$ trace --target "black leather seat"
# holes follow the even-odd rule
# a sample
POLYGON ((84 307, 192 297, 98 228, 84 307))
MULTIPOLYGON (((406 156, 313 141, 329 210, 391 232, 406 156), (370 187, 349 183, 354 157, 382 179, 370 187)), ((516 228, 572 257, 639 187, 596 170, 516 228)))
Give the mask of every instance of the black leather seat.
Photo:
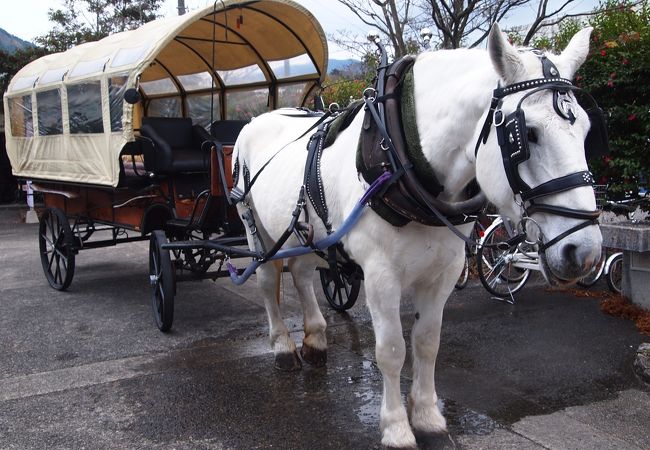
POLYGON ((166 174, 184 172, 204 172, 209 170, 210 160, 209 151, 202 149, 202 144, 206 141, 211 140, 209 133, 203 128, 197 125, 193 126, 190 118, 143 117, 140 131, 141 135, 151 141, 144 144, 145 164, 146 170, 157 174, 166 174))
POLYGON ((211 135, 220 142, 225 145, 233 145, 242 129, 248 122, 248 120, 220 120, 212 123, 211 128, 211 135))

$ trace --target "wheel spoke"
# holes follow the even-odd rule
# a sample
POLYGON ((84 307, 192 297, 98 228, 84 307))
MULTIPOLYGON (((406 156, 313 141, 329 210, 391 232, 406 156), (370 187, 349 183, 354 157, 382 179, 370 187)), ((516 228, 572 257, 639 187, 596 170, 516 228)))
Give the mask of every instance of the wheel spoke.
POLYGON ((159 277, 160 273, 158 267, 158 256, 157 252, 152 252, 152 260, 153 270, 153 274, 159 277))
POLYGON ((60 267, 60 256, 57 255, 56 260, 56 268, 55 272, 54 277, 55 282, 62 284, 62 281, 60 267))
POLYGON ((52 273, 52 265, 54 260, 57 255, 56 252, 52 251, 51 256, 49 259, 48 268, 48 272, 52 273))
POLYGON ((42 233, 41 236, 46 242, 48 244, 53 248, 54 247, 54 243, 53 242, 47 235, 47 231, 46 229, 45 233, 42 233))

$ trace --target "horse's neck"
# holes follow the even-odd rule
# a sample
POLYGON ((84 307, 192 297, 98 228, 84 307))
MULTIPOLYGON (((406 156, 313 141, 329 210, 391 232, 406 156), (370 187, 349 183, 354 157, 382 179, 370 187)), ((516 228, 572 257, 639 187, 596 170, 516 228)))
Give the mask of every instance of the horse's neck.
POLYGON ((445 194, 452 197, 462 194, 463 189, 475 176, 474 146, 490 102, 492 92, 497 82, 497 76, 492 68, 487 51, 460 49, 426 53, 419 56, 414 66, 416 110, 417 124, 423 151, 441 182, 445 187, 445 194))

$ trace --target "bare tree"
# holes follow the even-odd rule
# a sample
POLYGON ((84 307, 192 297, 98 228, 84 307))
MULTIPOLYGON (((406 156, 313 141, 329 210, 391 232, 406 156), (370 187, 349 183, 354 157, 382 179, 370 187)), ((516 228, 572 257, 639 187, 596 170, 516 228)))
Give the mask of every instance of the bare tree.
POLYGON ((487 38, 492 23, 500 21, 514 9, 529 3, 532 0, 421 0, 420 5, 428 14, 437 30, 440 48, 457 48, 463 46, 474 47, 479 45, 487 38))
MULTIPOLYGON (((415 12, 413 5, 413 0, 337 0, 348 8, 365 24, 376 29, 390 41, 396 58, 403 56, 413 51, 412 42, 416 39, 413 25, 416 21, 415 12)), ((334 37, 334 41, 344 47, 351 47, 350 34, 343 34, 338 37, 334 37)))
POLYGON ((522 43, 525 45, 529 44, 535 35, 541 28, 556 25, 562 21, 569 17, 574 17, 577 15, 562 14, 570 4, 576 0, 565 0, 559 7, 549 9, 549 0, 540 0, 537 9, 535 18, 529 27, 522 43))
MULTIPOLYGON (((582 18, 620 9, 620 5, 616 4, 606 4, 601 7, 588 12, 572 13, 567 12, 567 7, 577 0, 565 0, 561 5, 556 8, 549 8, 548 4, 550 0, 540 0, 534 21, 530 25, 526 34, 522 42, 524 45, 528 45, 539 31, 544 28, 556 26, 565 20, 570 19, 582 18)), ((624 3, 626 7, 633 8, 643 3, 643 0, 633 2, 628 2, 624 3)))
MULTIPOLYGON (((494 22, 506 22, 509 15, 524 8, 529 8, 534 15, 529 25, 509 29, 524 38, 517 41, 527 46, 541 29, 559 24, 563 20, 592 14, 596 12, 569 13, 569 8, 578 0, 336 0, 351 10, 363 23, 380 31, 392 45, 396 58, 417 51, 419 31, 422 27, 430 27, 435 37, 431 44, 439 48, 477 47, 485 41, 494 22)), ((359 39, 347 32, 339 32, 338 36, 331 37, 339 46, 362 53, 367 53, 368 46, 359 51, 359 39)))

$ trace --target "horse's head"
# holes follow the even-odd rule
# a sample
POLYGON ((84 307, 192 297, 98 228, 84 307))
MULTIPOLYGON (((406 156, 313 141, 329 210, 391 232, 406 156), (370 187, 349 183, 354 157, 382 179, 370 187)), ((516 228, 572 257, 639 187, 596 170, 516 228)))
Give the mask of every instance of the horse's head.
POLYGON ((568 82, 586 58, 589 47, 590 27, 578 32, 560 55, 545 54, 535 51, 523 51, 510 46, 496 24, 491 31, 488 49, 491 60, 500 80, 493 101, 493 122, 485 143, 478 150, 476 165, 477 179, 489 200, 498 207, 501 213, 524 225, 529 238, 540 242, 540 258, 544 275, 551 284, 571 282, 587 274, 598 261, 601 253, 602 236, 596 223, 597 214, 595 198, 585 156, 585 140, 590 129, 590 116, 578 103, 574 95, 575 88, 568 82))

